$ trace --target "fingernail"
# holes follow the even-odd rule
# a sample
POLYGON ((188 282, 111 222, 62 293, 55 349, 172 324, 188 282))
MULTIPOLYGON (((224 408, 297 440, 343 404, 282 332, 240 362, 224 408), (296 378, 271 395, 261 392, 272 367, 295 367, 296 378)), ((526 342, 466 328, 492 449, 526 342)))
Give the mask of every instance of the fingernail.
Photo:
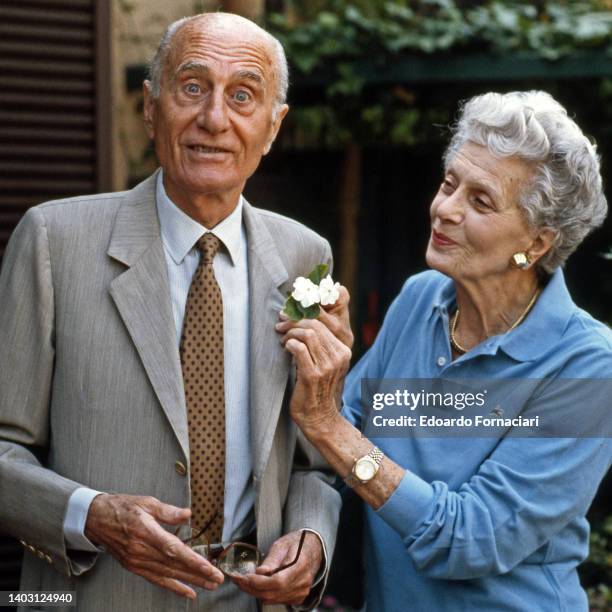
POLYGON ((290 320, 289 319, 289 318, 282 310, 279 314, 279 318, 284 321, 290 320))

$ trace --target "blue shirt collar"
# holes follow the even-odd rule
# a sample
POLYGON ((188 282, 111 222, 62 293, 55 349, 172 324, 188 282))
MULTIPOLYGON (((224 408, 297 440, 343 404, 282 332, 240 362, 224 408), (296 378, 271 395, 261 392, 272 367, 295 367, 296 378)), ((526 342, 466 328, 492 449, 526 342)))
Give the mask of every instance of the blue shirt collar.
MULTIPOLYGON (((516 361, 533 361, 559 341, 577 308, 570 295, 565 282, 563 271, 558 267, 548 281, 531 311, 523 322, 514 330, 489 338, 475 349, 474 356, 485 353, 494 354, 499 348, 516 361)), ((449 277, 445 283, 441 283, 434 296, 430 317, 434 315, 441 316, 454 310, 456 302, 454 282, 449 277)))
POLYGON ((242 249, 241 236, 243 201, 242 194, 237 205, 231 213, 211 230, 209 230, 190 217, 171 201, 166 193, 163 183, 163 171, 160 171, 157 178, 156 189, 156 202, 160 225, 162 240, 171 257, 177 265, 181 264, 185 257, 194 246, 199 238, 209 231, 213 232, 225 246, 229 254, 232 265, 236 265, 242 249))

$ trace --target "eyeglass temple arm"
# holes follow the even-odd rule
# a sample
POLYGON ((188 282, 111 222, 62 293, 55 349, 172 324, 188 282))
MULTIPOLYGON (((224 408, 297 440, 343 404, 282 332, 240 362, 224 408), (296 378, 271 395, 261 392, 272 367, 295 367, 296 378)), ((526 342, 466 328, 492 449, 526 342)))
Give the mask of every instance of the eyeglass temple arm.
POLYGON ((189 538, 182 540, 184 543, 189 542, 198 538, 204 534, 210 527, 217 518, 220 512, 216 511, 206 524, 195 534, 189 538))
POLYGON ((274 575, 296 564, 300 556, 306 536, 307 530, 302 530, 298 546, 297 552, 294 559, 289 563, 281 566, 275 569, 265 573, 264 576, 269 577, 274 575))

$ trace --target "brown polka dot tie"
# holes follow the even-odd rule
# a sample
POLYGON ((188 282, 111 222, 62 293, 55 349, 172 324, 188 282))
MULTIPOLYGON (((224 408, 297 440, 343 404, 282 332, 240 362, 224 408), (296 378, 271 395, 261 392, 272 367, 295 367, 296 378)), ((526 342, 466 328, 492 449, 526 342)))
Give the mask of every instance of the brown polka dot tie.
POLYGON ((221 245, 220 240, 210 232, 201 237, 196 246, 201 252, 200 263, 194 275, 187 299, 180 350, 189 428, 192 528, 199 529, 218 511, 218 515, 208 531, 210 542, 220 542, 222 534, 225 478, 225 409, 224 386, 223 317, 223 309, 221 292, 213 272, 213 259, 221 245))

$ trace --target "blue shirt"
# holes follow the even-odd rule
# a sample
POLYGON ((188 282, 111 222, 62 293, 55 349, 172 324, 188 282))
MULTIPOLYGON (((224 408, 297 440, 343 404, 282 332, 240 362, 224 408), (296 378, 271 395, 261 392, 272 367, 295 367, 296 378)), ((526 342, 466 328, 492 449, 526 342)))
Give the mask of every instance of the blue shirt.
MULTIPOLYGON (((367 506, 365 521, 366 593, 368 612, 445 611, 474 610, 523 612, 527 610, 580 612, 588 610, 586 595, 579 583, 575 567, 587 556, 589 527, 584 516, 611 461, 612 447, 610 438, 506 437, 388 437, 371 439, 388 457, 407 470, 399 486, 377 512, 367 506)), ((562 271, 555 271, 526 320, 514 330, 490 338, 453 361, 449 341, 449 315, 456 306, 453 280, 433 270, 409 278, 390 308, 375 343, 347 377, 343 414, 358 427, 363 423, 360 396, 362 378, 400 379, 405 378, 606 379, 612 377, 612 332, 574 304, 566 288, 562 271)), ((579 380, 552 399, 562 410, 575 409, 577 418, 589 418, 589 411, 610 411, 610 405, 591 405, 579 380)))

